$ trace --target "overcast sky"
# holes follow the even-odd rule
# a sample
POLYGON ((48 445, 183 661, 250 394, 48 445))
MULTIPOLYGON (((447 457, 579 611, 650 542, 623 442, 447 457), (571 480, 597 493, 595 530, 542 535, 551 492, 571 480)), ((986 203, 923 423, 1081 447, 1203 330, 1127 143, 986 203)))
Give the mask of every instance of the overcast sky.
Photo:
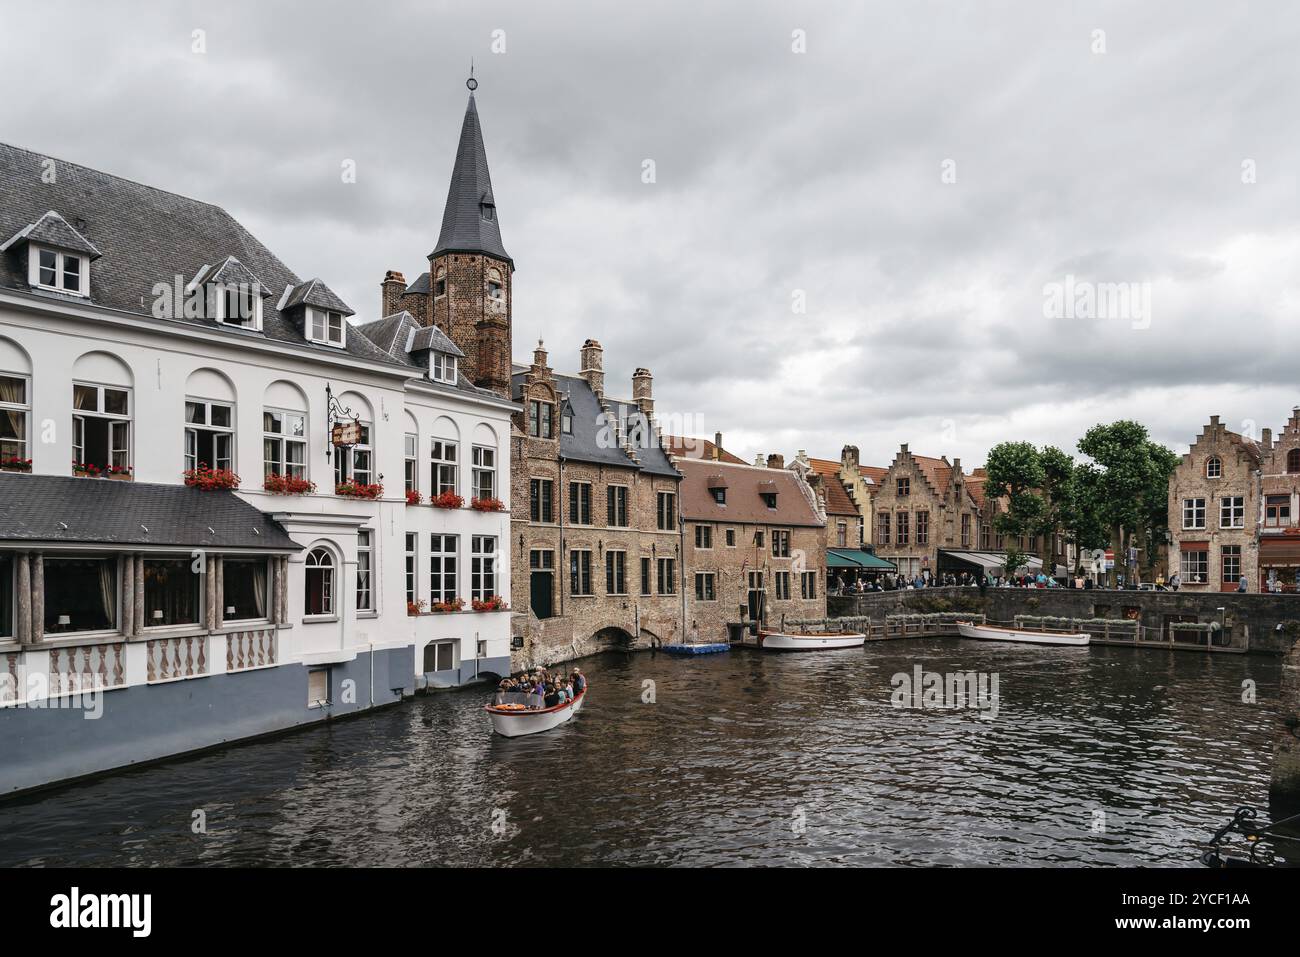
POLYGON ((1300 132, 1300 7, 1292 3, 637 3, 329 2, 5 3, 0 38, 8 90, 0 103, 0 140, 222 205, 302 276, 319 275, 365 318, 375 318, 385 269, 419 275, 437 238, 472 60, 504 244, 515 260, 514 352, 524 362, 542 336, 557 370, 576 371, 583 338, 602 340, 609 392, 630 395, 633 368, 649 366, 666 426, 712 436, 746 459, 771 451, 838 457, 842 444, 858 444, 864 463, 888 464, 899 444, 975 466, 1003 438, 1073 446, 1088 425, 1131 416, 1181 452, 1213 412, 1235 429, 1280 428, 1300 396, 1294 356, 1300 333, 1300 132), (1046 289, 1072 275, 1075 285, 1134 283, 1139 294, 1119 315, 1045 317, 1046 289), (343 161, 356 161, 357 182, 342 183, 343 161))

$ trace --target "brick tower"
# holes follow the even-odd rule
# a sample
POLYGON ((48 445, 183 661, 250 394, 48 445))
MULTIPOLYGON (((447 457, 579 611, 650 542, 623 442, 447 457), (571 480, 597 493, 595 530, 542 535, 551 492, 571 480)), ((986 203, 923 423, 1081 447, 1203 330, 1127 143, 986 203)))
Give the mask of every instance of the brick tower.
POLYGON ((429 258, 428 319, 448 334, 467 356, 461 367, 473 384, 510 397, 512 350, 512 286, 513 262, 503 246, 474 92, 477 84, 472 78, 468 84, 471 91, 465 113, 438 242, 429 258))

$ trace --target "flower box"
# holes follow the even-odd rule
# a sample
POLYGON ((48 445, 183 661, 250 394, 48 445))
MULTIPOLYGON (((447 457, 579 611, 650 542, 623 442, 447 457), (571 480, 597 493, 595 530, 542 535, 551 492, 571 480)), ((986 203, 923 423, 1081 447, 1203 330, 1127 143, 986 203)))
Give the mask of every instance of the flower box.
POLYGON ((12 456, 10 457, 0 458, 0 471, 21 472, 30 473, 32 470, 32 460, 12 456))
POLYGON ((451 509, 458 509, 462 507, 464 503, 464 499, 453 492, 448 491, 431 498, 429 504, 436 508, 451 509))
POLYGON ((423 495, 417 490, 406 490, 406 503, 409 505, 420 505, 423 501, 423 495))
POLYGON ((422 598, 414 602, 408 602, 407 607, 408 615, 414 617, 423 614, 426 604, 422 598))
POLYGON ((442 614, 460 612, 463 608, 463 599, 458 597, 448 602, 434 602, 431 608, 432 612, 436 614, 442 614))
POLYGON ((269 493, 283 495, 305 495, 314 493, 316 489, 315 483, 303 478, 275 473, 265 475, 263 489, 269 493))
POLYGON ((502 596, 494 595, 485 600, 481 600, 475 599, 472 603, 472 607, 475 612, 491 612, 508 610, 508 605, 502 596))
POLYGON ((350 480, 336 484, 335 494, 341 496, 369 500, 375 500, 382 497, 384 489, 382 483, 367 484, 350 480))
POLYGON ((505 511, 505 506, 501 499, 497 498, 473 498, 470 503, 470 507, 475 510, 486 512, 500 512, 505 511))
POLYGON ((183 471, 184 484, 188 487, 204 490, 233 490, 239 488, 241 480, 239 475, 228 469, 213 469, 204 464, 200 464, 197 468, 183 471))

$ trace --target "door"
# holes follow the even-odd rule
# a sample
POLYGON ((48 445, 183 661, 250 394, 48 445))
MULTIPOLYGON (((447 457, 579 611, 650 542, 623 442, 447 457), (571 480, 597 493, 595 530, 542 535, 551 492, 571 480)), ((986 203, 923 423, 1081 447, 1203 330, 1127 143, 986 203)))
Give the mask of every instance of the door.
POLYGON ((543 571, 533 570, 530 576, 530 604, 534 614, 540 619, 552 618, 553 612, 553 573, 549 571, 543 571))
POLYGON ((763 573, 750 571, 748 575, 748 614, 751 621, 759 622, 763 620, 763 573))

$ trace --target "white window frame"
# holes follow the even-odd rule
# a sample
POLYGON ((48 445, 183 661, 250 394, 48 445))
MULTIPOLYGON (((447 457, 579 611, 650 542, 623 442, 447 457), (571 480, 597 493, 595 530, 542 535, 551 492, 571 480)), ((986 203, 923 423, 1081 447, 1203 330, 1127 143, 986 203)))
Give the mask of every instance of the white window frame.
POLYGON ((472 445, 472 469, 471 476, 473 497, 483 499, 497 497, 497 487, 496 448, 488 446, 472 445), (485 476, 489 481, 489 494, 482 495, 482 481, 485 476), (490 460, 488 465, 482 464, 486 460, 490 460))
POLYGON ((589 597, 594 595, 594 583, 592 579, 592 551, 588 548, 570 548, 570 596, 575 597, 589 597))
POLYGON ((345 337, 346 319, 340 311, 307 307, 306 328, 307 337, 310 341, 334 347, 341 348, 345 345, 345 337))
POLYGON ((375 469, 374 449, 372 444, 373 430, 371 422, 358 421, 360 428, 358 441, 354 446, 335 449, 335 485, 351 480, 363 484, 373 484, 375 469), (365 456, 367 467, 363 469, 358 469, 357 463, 360 456, 365 456), (361 474, 365 478, 357 478, 361 474))
POLYGON ((263 330, 263 305, 260 290, 256 287, 243 284, 225 283, 213 284, 213 292, 215 303, 215 320, 222 324, 258 332, 263 330), (232 315, 229 309, 230 296, 247 297, 251 303, 252 316, 247 319, 238 315, 232 315))
POLYGON ((304 620, 316 620, 332 618, 336 616, 337 600, 336 576, 337 564, 332 553, 321 545, 311 549, 304 562, 304 620), (314 568, 322 571, 323 609, 319 612, 306 612, 305 605, 309 575, 314 568), (318 554, 324 556, 324 561, 315 560, 318 554))
POLYGON ((358 554, 356 580, 356 609, 358 613, 372 615, 376 614, 374 584, 375 554, 375 536, 373 530, 361 527, 358 531, 357 548, 358 554))
POLYGON ((449 353, 434 351, 431 358, 429 374, 433 381, 454 385, 457 383, 457 358, 449 353))
POLYGON ((224 466, 216 452, 220 440, 214 438, 213 462, 203 463, 214 469, 221 468, 235 471, 235 454, 237 445, 235 437, 235 409, 233 403, 209 400, 190 396, 186 396, 184 448, 184 466, 186 470, 198 468, 199 463, 197 455, 198 434, 199 430, 213 433, 217 436, 227 436, 227 453, 224 466), (230 426, 216 426, 211 423, 213 407, 228 410, 230 426), (203 422, 190 422, 188 416, 188 407, 192 404, 203 408, 203 422))
POLYGON ((1205 519, 1206 500, 1202 498, 1183 498, 1182 511, 1182 529, 1187 530, 1202 530, 1206 528, 1205 519))
POLYGON ((431 498, 449 491, 455 495, 458 491, 458 458, 458 441, 434 437, 431 441, 430 454, 431 498), (449 450, 451 455, 446 455, 449 450))
POLYGON ((418 599, 418 532, 405 532, 405 592, 408 605, 415 603, 418 599))
POLYGON ((1240 529, 1245 527, 1245 496, 1221 496, 1220 501, 1220 511, 1219 528, 1224 529, 1240 529))
POLYGON ((452 534, 432 533, 430 541, 430 603, 449 602, 458 597, 458 556, 459 536, 452 534))
POLYGON ((486 536, 476 535, 471 537, 471 598, 475 600, 485 600, 498 595, 496 562, 497 542, 496 536, 486 536))
POLYGON ((403 438, 404 446, 404 487, 407 492, 419 491, 418 472, 418 433, 405 433, 403 438))
POLYGON ((83 254, 59 250, 46 246, 31 244, 28 249, 29 271, 29 285, 37 288, 85 298, 89 298, 89 257, 83 254), (51 285, 40 281, 40 262, 42 253, 53 255, 55 259, 55 283, 51 285), (62 284, 65 277, 65 262, 70 259, 79 261, 79 281, 76 290, 67 288, 62 284))
POLYGON ((304 479, 308 478, 309 465, 308 444, 308 417, 306 412, 264 407, 263 412, 263 434, 262 450, 264 476, 271 474, 271 461, 266 458, 267 442, 275 443, 278 454, 278 464, 283 468, 277 474, 304 479), (300 465, 295 465, 299 472, 291 471, 287 453, 290 444, 302 446, 302 460, 300 465), (278 418, 282 428, 282 432, 271 432, 266 430, 266 419, 268 415, 278 418), (287 430, 291 419, 302 419, 302 437, 293 435, 287 430))
POLYGON ((1208 584, 1209 554, 1208 550, 1185 550, 1180 552, 1180 575, 1184 584, 1208 584), (1199 574, 1189 565, 1188 558, 1193 555, 1200 556, 1199 574))
POLYGON ((30 375, 0 370, 0 377, 15 380, 21 383, 24 401, 20 403, 7 402, 0 398, 0 416, 8 416, 16 411, 20 416, 21 439, 8 439, 3 441, 17 444, 20 448, 17 457, 25 460, 31 458, 31 419, 32 397, 32 379, 30 375))
POLYGON ((1205 473, 1207 479, 1218 479, 1222 477, 1222 460, 1217 456, 1211 456, 1206 460, 1205 473))
POLYGON ((74 396, 73 421, 73 441, 75 462, 85 462, 85 418, 105 420, 109 423, 109 464, 120 467, 133 468, 132 448, 134 399, 132 387, 117 386, 74 380, 72 384, 74 396), (127 401, 127 414, 103 412, 105 390, 125 393, 127 401), (78 387, 96 389, 96 409, 75 409, 75 391, 78 387), (121 435, 118 426, 124 426, 125 436, 121 435), (114 461, 120 454, 122 461, 114 461))

